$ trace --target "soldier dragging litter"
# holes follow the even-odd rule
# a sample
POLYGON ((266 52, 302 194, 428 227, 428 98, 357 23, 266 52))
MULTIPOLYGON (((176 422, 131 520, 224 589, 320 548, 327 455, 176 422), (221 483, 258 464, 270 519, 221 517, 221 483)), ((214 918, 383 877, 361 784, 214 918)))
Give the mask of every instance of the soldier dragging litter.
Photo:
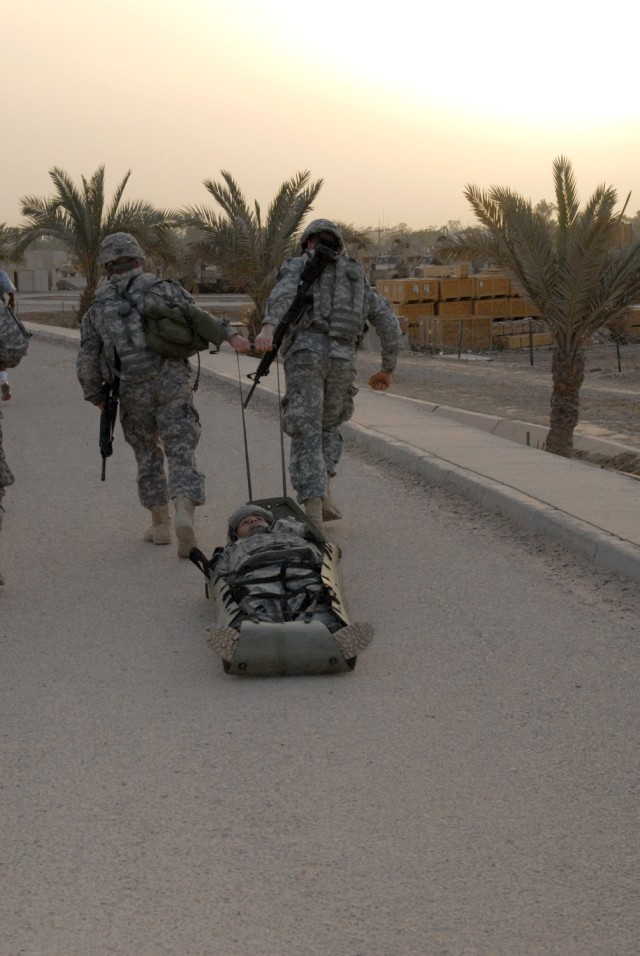
POLYGON ((336 254, 308 291, 308 303, 301 317, 285 335, 282 347, 287 392, 283 400, 283 428, 290 437, 290 479, 306 514, 322 533, 323 522, 341 518, 341 510, 332 498, 331 483, 342 452, 342 437, 338 426, 352 417, 355 393, 356 351, 370 321, 381 340, 381 370, 371 377, 368 385, 377 390, 388 389, 396 363, 400 340, 399 324, 389 305, 368 283, 361 265, 345 254, 342 234, 336 224, 326 219, 318 219, 309 224, 301 237, 302 255, 285 261, 280 270, 277 282, 269 298, 262 328, 254 343, 255 351, 262 353, 272 350, 274 330, 293 302, 304 270, 318 245, 329 246, 336 254))
MULTIPOLYGON (((15 297, 16 289, 13 283, 5 271, 0 270, 0 302, 5 305, 5 293, 7 297, 6 303, 11 309, 15 309, 15 297)), ((4 367, 0 366, 0 400, 7 401, 11 399, 11 390, 7 371, 4 367)))
MULTIPOLYGON (((179 558, 187 558, 195 544, 194 509, 205 502, 205 477, 196 467, 195 452, 201 429, 198 413, 194 406, 190 364, 186 359, 171 357, 149 346, 145 332, 145 324, 154 311, 189 309, 197 312, 191 296, 175 281, 160 279, 142 269, 144 254, 136 239, 128 233, 114 233, 102 240, 98 260, 109 280, 99 288, 95 298, 82 320, 80 348, 77 359, 77 373, 86 400, 102 409, 104 405, 103 384, 119 381, 120 420, 126 442, 132 447, 136 458, 138 493, 141 504, 151 512, 151 522, 144 534, 144 540, 159 545, 171 544, 171 516, 169 502, 173 502, 174 524, 179 558)), ((244 353, 250 348, 248 340, 231 329, 227 320, 207 315, 217 345, 227 340, 235 352, 244 353)))
MULTIPOLYGON (((0 411, 0 532, 2 527, 2 521, 4 514, 4 509, 2 503, 6 488, 13 484, 15 479, 9 467, 4 454, 2 437, 2 414, 0 411)), ((1 570, 0 571, 0 586, 5 584, 5 580, 1 570)))
MULTIPOLYGON (((0 394, 3 401, 9 400, 11 396, 6 367, 15 367, 26 353, 29 335, 13 311, 15 307, 15 287, 5 272, 0 269, 0 394), (7 302, 5 302, 5 293, 7 293, 7 302)), ((0 410, 0 531, 4 515, 3 500, 6 488, 12 485, 15 479, 6 460, 3 447, 2 412, 0 410)), ((5 584, 5 578, 0 570, 0 586, 5 584)))

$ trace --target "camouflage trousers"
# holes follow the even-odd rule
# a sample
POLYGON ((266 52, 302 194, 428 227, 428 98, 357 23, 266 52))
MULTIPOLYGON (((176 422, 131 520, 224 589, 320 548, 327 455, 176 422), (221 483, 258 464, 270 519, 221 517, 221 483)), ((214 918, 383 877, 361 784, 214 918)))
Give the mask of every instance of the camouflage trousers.
POLYGON ((302 350, 287 355, 285 360, 286 392, 283 402, 283 429, 291 437, 290 456, 290 478, 299 501, 326 496, 326 477, 334 475, 342 452, 342 436, 338 426, 352 417, 354 405, 354 397, 357 391, 353 384, 356 372, 352 360, 332 357, 325 353, 302 350))
POLYGON ((193 394, 186 366, 170 365, 155 377, 138 383, 122 382, 120 396, 120 418, 126 442, 133 448, 137 464, 137 479, 139 500, 144 507, 150 509, 166 504, 172 497, 183 496, 200 506, 205 500, 204 475, 196 469, 195 452, 201 432, 199 417, 193 403, 193 394))
MULTIPOLYGON (((2 438, 2 425, 0 421, 0 530, 2 526, 2 520, 4 513, 4 509, 2 506, 2 501, 5 492, 5 488, 14 483, 14 477, 6 461, 4 454, 2 438)), ((2 416, 0 412, 0 419, 2 416)))

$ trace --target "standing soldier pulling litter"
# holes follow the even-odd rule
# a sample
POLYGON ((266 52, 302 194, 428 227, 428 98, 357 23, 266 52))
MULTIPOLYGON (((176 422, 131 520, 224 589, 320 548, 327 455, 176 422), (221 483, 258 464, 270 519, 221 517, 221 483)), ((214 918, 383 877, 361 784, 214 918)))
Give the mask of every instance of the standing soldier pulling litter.
POLYGON ((274 330, 294 299, 302 273, 318 243, 331 247, 336 253, 335 261, 327 265, 308 293, 308 305, 301 318, 285 336, 282 349, 287 390, 283 402, 283 428, 291 438, 290 469, 291 482, 308 517, 322 530, 322 522, 340 518, 342 513, 331 497, 330 484, 341 455, 343 440, 338 426, 352 417, 355 393, 356 351, 370 321, 381 340, 381 370, 371 377, 368 384, 376 390, 388 389, 396 364, 401 335, 398 321, 387 301, 370 287, 360 263, 345 254, 342 234, 336 224, 326 219, 318 219, 308 224, 301 238, 302 255, 285 261, 279 272, 277 282, 268 300, 263 326, 255 341, 255 351, 262 353, 271 350, 274 330))
MULTIPOLYGON (((0 303, 5 304, 5 292, 7 296, 7 304, 11 309, 15 309, 15 298, 16 288, 6 272, 0 269, 0 303)), ((7 371, 3 366, 0 366, 0 400, 7 401, 11 399, 11 391, 7 371)))
MULTIPOLYGON (((17 366, 27 351, 29 335, 13 311, 15 307, 15 287, 5 272, 0 269, 0 389, 2 401, 11 398, 6 368, 17 366), (8 301, 5 305, 4 292, 8 293, 8 301)), ((6 488, 13 484, 15 480, 6 460, 3 448, 2 413, 0 410, 0 531, 4 512, 2 503, 6 488)), ((0 570, 0 586, 5 584, 3 575, 0 570)))
MULTIPOLYGON (((190 364, 186 359, 170 357, 148 346, 145 327, 154 312, 167 314, 167 306, 178 314, 182 311, 198 313, 192 298, 177 282, 159 279, 141 268, 144 254, 136 239, 128 233, 113 233, 101 242, 98 262, 104 268, 109 281, 99 287, 95 298, 82 320, 80 350, 77 359, 77 372, 86 400, 102 409, 104 382, 112 383, 119 377, 120 418, 125 439, 136 456, 138 492, 141 504, 151 512, 151 524, 144 535, 144 540, 160 545, 171 543, 170 499, 174 506, 174 523, 179 556, 185 559, 196 544, 194 525, 194 509, 205 502, 204 475, 196 469, 195 452, 201 430, 198 413, 194 406, 190 364)), ((213 327, 211 340, 219 344, 226 340, 238 352, 247 352, 249 340, 231 330, 226 319, 217 319, 207 314, 206 318, 213 327)))
MULTIPOLYGON (((5 492, 5 488, 11 485, 15 480, 6 460, 3 449, 2 422, 2 413, 0 410, 0 531, 2 527, 2 521, 4 514, 4 510, 2 502, 5 492)), ((0 572, 0 585, 4 585, 5 581, 1 569, 0 572)))

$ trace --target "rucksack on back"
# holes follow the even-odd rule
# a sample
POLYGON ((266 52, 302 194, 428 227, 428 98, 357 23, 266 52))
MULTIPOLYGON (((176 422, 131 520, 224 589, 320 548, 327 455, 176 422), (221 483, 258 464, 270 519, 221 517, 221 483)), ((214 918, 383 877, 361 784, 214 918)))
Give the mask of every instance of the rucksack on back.
POLYGON ((148 347, 167 357, 178 359, 186 359, 207 348, 210 342, 218 346, 226 341, 229 328, 228 320, 215 317, 191 303, 181 302, 172 304, 162 303, 146 308, 141 317, 148 347))
POLYGON ((0 302, 0 368, 12 368, 18 365, 21 360, 27 353, 29 341, 31 334, 26 329, 12 308, 0 302))
MULTIPOLYGON (((205 349, 212 343, 219 347, 228 338, 229 324, 227 319, 215 317, 188 300, 169 302, 160 294, 156 294, 156 302, 145 305, 144 311, 139 310, 133 295, 129 291, 130 286, 135 282, 137 277, 132 277, 125 290, 120 293, 139 314, 144 331, 147 347, 167 358, 185 360, 205 349)), ((137 292, 143 292, 145 296, 153 296, 156 279, 144 287, 136 286, 137 292)), ((161 280, 162 284, 171 283, 173 280, 161 280)), ((182 292, 181 287, 176 283, 172 283, 182 292)))

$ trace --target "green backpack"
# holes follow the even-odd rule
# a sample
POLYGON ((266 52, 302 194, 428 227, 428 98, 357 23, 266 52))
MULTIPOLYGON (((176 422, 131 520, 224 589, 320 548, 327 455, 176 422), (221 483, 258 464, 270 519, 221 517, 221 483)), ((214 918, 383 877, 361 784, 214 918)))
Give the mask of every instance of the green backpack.
MULTIPOLYGON (((143 312, 139 312, 145 335, 147 347, 168 358, 186 360, 207 348, 211 342, 219 347, 227 339, 230 326, 227 318, 217 318, 188 301, 169 303, 157 294, 157 303, 146 308, 143 312)), ((134 309, 138 310, 137 304, 129 289, 137 277, 132 277, 121 295, 134 309)), ((139 291, 146 294, 152 290, 155 280, 139 291)))
POLYGON ((151 349, 166 357, 176 359, 186 359, 209 347, 209 342, 219 346, 228 339, 229 323, 226 318, 218 318, 199 308, 193 303, 184 302, 172 304, 162 303, 148 307, 141 316, 147 345, 151 349))

